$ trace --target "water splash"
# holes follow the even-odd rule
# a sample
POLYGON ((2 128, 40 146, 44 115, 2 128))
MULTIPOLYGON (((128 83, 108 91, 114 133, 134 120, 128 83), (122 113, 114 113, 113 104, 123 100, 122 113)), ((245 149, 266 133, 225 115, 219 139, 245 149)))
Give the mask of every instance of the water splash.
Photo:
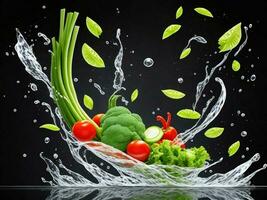
POLYGON ((245 46, 247 44, 248 38, 248 32, 247 34, 248 29, 245 25, 244 27, 245 35, 245 39, 243 43, 240 45, 238 49, 234 55, 236 57, 239 53, 245 46))
POLYGON ((49 45, 51 41, 50 40, 46 35, 40 32, 39 31, 37 35, 39 36, 37 37, 41 37, 45 40, 44 45, 49 45))
POLYGON ((190 47, 192 41, 197 41, 199 43, 206 44, 207 42, 207 41, 204 37, 195 35, 196 36, 194 36, 188 40, 188 42, 185 48, 184 49, 184 50, 188 48, 189 47, 190 47))
MULTIPOLYGON (((58 108, 52 109, 48 103, 42 102, 42 105, 48 109, 55 125, 61 126, 60 135, 68 146, 71 155, 78 165, 82 166, 93 179, 89 179, 65 166, 61 160, 53 161, 45 156, 44 153, 40 153, 40 157, 43 159, 47 166, 46 170, 51 175, 52 180, 48 181, 42 177, 41 179, 44 183, 48 183, 52 186, 68 186, 83 187, 92 186, 96 187, 103 186, 168 186, 205 187, 209 186, 216 187, 228 187, 247 186, 254 175, 260 171, 266 168, 266 164, 261 168, 246 176, 243 175, 253 163, 259 160, 259 154, 255 154, 252 158, 226 173, 215 173, 207 177, 201 177, 200 174, 209 168, 221 162, 222 159, 212 163, 207 163, 201 168, 194 169, 175 166, 161 165, 147 165, 112 147, 96 141, 90 141, 85 143, 79 142, 73 137, 71 131, 66 128, 62 117, 58 108), (104 161, 117 172, 117 175, 110 173, 107 169, 94 163, 88 162, 88 157, 93 154, 104 161)), ((42 72, 41 67, 28 44, 17 29, 17 37, 18 41, 15 47, 19 57, 25 66, 26 71, 36 79, 45 83, 49 91, 53 90, 46 75, 42 72)), ((212 108, 210 112, 200 125, 196 125, 191 129, 181 134, 184 140, 191 138, 217 116, 223 105, 226 97, 226 92, 222 79, 216 78, 222 87, 221 94, 216 103, 212 108)), ((117 61, 116 66, 121 66, 122 54, 115 57, 117 61)), ((206 106, 203 110, 204 115, 213 98, 208 101, 206 106)), ((117 33, 118 39, 120 31, 117 33)), ((122 49, 119 50, 122 53, 122 49)))
POLYGON ((99 84, 95 83, 93 84, 95 88, 99 91, 101 95, 105 95, 105 93, 99 84))

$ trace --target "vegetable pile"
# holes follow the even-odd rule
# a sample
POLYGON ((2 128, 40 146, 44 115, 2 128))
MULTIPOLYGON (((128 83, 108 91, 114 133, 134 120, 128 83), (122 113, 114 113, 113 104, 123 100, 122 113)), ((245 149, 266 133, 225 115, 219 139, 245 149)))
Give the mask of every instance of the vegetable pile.
MULTIPOLYGON (((209 159, 209 155, 204 147, 186 149, 184 144, 179 139, 179 133, 175 128, 171 126, 171 113, 167 112, 167 121, 161 116, 157 116, 156 120, 162 123, 162 127, 156 126, 151 126, 146 129, 141 117, 137 114, 131 112, 128 108, 121 106, 117 106, 116 102, 120 95, 112 95, 109 100, 108 105, 108 110, 104 113, 97 114, 91 119, 82 108, 78 101, 72 79, 72 62, 75 44, 78 35, 79 27, 74 25, 78 16, 78 12, 68 13, 65 19, 65 9, 61 9, 60 20, 59 39, 52 38, 52 45, 51 82, 56 103, 66 124, 72 129, 73 135, 78 141, 86 143, 87 141, 94 140, 99 141, 125 152, 129 155, 138 160, 150 164, 176 165, 184 167, 200 167, 204 165, 205 161, 209 159)), ((104 67, 104 61, 97 62, 98 55, 94 50, 86 51, 90 47, 86 44, 83 45, 82 53, 87 63, 95 67, 104 67)), ((87 25, 90 32, 97 37, 101 36, 102 30, 98 24, 91 19, 87 18, 87 25)), ((85 106, 91 110, 93 106, 93 100, 88 96, 84 97, 85 106)), ((176 98, 182 98, 185 94, 179 93, 178 95, 171 90, 165 90, 166 95, 176 95, 176 98)), ((138 94, 137 88, 132 95, 132 102, 137 98, 138 94)))

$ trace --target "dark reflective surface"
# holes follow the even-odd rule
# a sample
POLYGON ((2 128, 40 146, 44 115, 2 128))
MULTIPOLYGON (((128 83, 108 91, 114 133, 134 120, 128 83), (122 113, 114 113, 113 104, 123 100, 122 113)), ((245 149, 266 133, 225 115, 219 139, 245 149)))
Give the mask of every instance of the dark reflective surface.
POLYGON ((265 187, 234 188, 176 188, 168 187, 170 188, 154 187, 127 187, 93 188, 85 188, 55 187, 1 187, 0 190, 1 196, 5 199, 11 200, 16 199, 37 199, 56 200, 63 199, 68 200, 72 199, 77 200, 88 199, 101 200, 114 199, 151 200, 164 200, 168 199, 183 200, 195 200, 199 199, 204 200, 204 199, 215 200, 250 200, 265 199, 267 196, 267 188, 265 187))

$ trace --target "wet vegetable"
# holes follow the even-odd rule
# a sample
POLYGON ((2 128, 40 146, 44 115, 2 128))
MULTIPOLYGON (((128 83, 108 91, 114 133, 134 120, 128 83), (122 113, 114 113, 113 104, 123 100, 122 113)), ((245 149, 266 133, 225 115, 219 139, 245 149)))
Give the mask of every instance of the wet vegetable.
POLYGON ((162 37, 162 41, 163 40, 169 37, 178 31, 179 31, 179 30, 181 27, 181 25, 177 24, 173 24, 169 26, 164 30, 162 37))
POLYGON ((89 141, 95 138, 96 136, 96 130, 94 126, 94 125, 91 124, 90 121, 86 120, 82 120, 84 121, 80 121, 76 122, 72 128, 73 135, 80 141, 83 142, 89 141))
POLYGON ((200 7, 193 9, 198 13, 205 16, 213 18, 213 16, 211 12, 207 9, 205 8, 200 7))
POLYGON ((100 124, 101 119, 104 115, 105 114, 101 113, 99 114, 98 114, 93 117, 93 120, 99 127, 101 123, 100 124))
POLYGON ((157 142, 162 138, 163 134, 163 132, 161 128, 156 126, 152 126, 148 128, 147 128, 144 133, 144 140, 148 143, 153 143, 157 142))
POLYGON ((150 149, 149 145, 145 142, 141 140, 135 140, 131 142, 127 145, 127 154, 136 159, 143 162, 147 160, 150 154, 150 149))
POLYGON ((109 145, 114 147, 122 151, 125 151, 128 144, 129 143, 134 140, 140 140, 144 138, 145 125, 143 123, 141 117, 137 114, 129 112, 131 111, 125 107, 121 106, 116 106, 111 108, 110 108, 101 119, 102 134, 101 141, 102 142, 109 145))
POLYGON ((170 127, 171 119, 171 114, 169 111, 167 114, 167 121, 161 116, 158 115, 156 118, 158 122, 159 120, 162 124, 162 128, 164 133, 162 137, 162 140, 166 139, 167 140, 171 140, 171 141, 175 139, 178 134, 175 128, 171 126, 170 127))
POLYGON ((59 127, 53 124, 44 124, 42 125, 38 128, 42 128, 47 129, 53 131, 58 131, 61 129, 59 127))
POLYGON ((163 89, 165 90, 161 90, 164 95, 170 98, 175 99, 180 99, 184 97, 185 95, 184 93, 176 90, 170 89, 163 89))
POLYGON ((240 70, 240 64, 237 60, 233 60, 232 65, 233 72, 234 71, 236 72, 240 70))
POLYGON ((228 153, 229 157, 233 156, 238 150, 240 146, 240 141, 237 141, 231 145, 228 149, 228 153))
POLYGON ((91 111, 93 108, 94 104, 93 100, 90 96, 86 95, 84 95, 83 101, 86 108, 90 109, 91 111))
POLYGON ((183 50, 180 56, 180 59, 184 59, 185 58, 190 54, 191 50, 191 48, 187 48, 183 50))
POLYGON ((183 7, 181 6, 177 9, 176 14, 176 19, 180 18, 182 16, 183 12, 183 7))
POLYGON ((95 21, 88 17, 86 17, 86 25, 88 29, 95 37, 99 38, 102 33, 102 29, 95 21))
POLYGON ((131 97, 131 102, 134 102, 137 98, 139 94, 139 93, 138 89, 136 89, 132 92, 131 97))
POLYGON ((147 162, 149 164, 158 164, 171 165, 175 165, 183 167, 192 167, 196 168, 201 167, 206 163, 204 162, 210 159, 210 157, 205 148, 202 146, 198 148, 183 149, 179 146, 171 143, 172 142, 168 140, 164 140, 162 143, 158 144, 159 143, 154 143, 151 147, 151 152, 149 158, 147 162))
POLYGON ((200 113, 199 113, 196 111, 189 109, 183 109, 181 110, 176 114, 180 117, 186 119, 199 119, 201 117, 200 113))
POLYGON ((90 65, 97 68, 104 68, 105 66, 104 62, 100 56, 99 57, 98 53, 93 50, 90 46, 85 43, 84 43, 82 47, 82 55, 85 61, 90 65))
POLYGON ((218 127, 214 127, 209 129, 203 134, 207 137, 210 138, 216 138, 218 137, 223 133, 224 129, 225 128, 218 127))

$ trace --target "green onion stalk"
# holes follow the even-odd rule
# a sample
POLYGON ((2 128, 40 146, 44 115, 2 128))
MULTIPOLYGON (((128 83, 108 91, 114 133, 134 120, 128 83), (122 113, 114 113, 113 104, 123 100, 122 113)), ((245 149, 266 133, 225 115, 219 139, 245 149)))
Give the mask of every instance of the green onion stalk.
POLYGON ((51 67, 51 83, 53 91, 54 96, 54 100, 59 109, 63 119, 69 128, 72 128, 75 122, 79 121, 86 120, 90 121, 96 129, 98 138, 101 133, 101 128, 88 116, 81 106, 78 101, 73 82, 72 75, 72 65, 74 49, 77 38, 79 27, 75 25, 77 19, 79 14, 78 12, 68 12, 65 17, 65 9, 61 9, 60 14, 60 22, 59 35, 58 42, 53 36, 52 41, 52 46, 51 67))

